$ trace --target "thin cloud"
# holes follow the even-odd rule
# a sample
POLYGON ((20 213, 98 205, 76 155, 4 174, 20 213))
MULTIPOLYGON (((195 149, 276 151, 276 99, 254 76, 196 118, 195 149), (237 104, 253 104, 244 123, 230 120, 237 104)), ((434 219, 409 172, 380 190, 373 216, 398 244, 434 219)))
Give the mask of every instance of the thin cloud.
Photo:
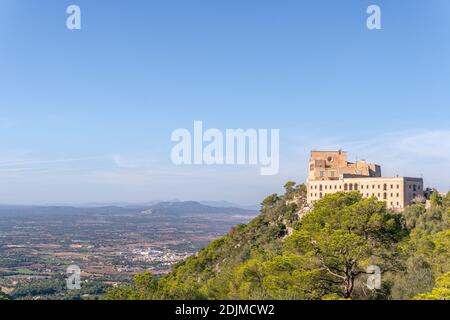
POLYGON ((137 169, 139 166, 137 164, 133 163, 128 159, 120 155, 116 154, 117 155, 113 155, 112 158, 113 161, 116 166, 122 169, 137 169))
POLYGON ((158 170, 163 168, 164 164, 154 158, 152 154, 139 154, 127 155, 119 154, 115 154, 111 157, 113 162, 118 168, 123 169, 138 169, 144 172, 144 171, 149 170, 153 170, 156 168, 158 170))
POLYGON ((404 152, 412 153, 419 157, 430 158, 436 158, 445 159, 450 161, 450 131, 443 130, 441 131, 434 131, 422 132, 410 135, 405 135, 400 138, 395 145, 400 150, 404 152))

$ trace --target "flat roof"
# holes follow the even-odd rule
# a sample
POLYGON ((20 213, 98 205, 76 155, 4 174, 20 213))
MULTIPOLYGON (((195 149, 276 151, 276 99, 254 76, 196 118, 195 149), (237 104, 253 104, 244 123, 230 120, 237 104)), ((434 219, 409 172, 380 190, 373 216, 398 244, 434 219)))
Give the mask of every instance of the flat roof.
POLYGON ((397 179, 400 180, 411 180, 422 181, 423 179, 424 178, 417 177, 395 176, 391 177, 347 177, 349 178, 344 177, 343 180, 357 179, 370 180, 393 180, 397 179))

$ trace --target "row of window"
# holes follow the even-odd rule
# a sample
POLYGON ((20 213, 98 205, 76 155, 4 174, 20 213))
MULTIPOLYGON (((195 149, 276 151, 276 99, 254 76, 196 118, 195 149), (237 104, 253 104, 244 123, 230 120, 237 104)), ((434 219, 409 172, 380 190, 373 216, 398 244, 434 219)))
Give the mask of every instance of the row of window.
MULTIPOLYGON (((365 195, 367 197, 373 196, 377 196, 379 198, 381 197, 381 193, 378 193, 377 195, 374 193, 371 194, 367 193, 362 195, 365 195)), ((318 194, 316 193, 311 193, 311 197, 317 197, 318 194)), ((388 195, 387 193, 383 193, 383 198, 386 199, 387 199, 388 195)), ((319 195, 320 198, 322 198, 324 193, 320 192, 319 195)), ((396 197, 398 198, 401 195, 398 193, 396 193, 395 196, 396 197)), ((394 193, 390 193, 390 196, 391 198, 394 197, 394 193)), ((414 199, 416 195, 414 193, 413 197, 414 199)))
POLYGON ((412 185, 408 185, 408 187, 410 190, 413 189, 413 191, 416 191, 421 189, 420 183, 419 185, 414 184, 412 185))
MULTIPOLYGON (((387 200, 387 193, 383 193, 383 200, 387 200)), ((319 193, 319 197, 320 199, 324 197, 323 193, 319 193)), ((379 192, 377 198, 380 199, 381 195, 379 192)), ((394 204, 394 202, 392 201, 390 203, 392 207, 394 204)), ((396 205, 399 206, 399 202, 397 200, 396 205)), ((314 193, 314 196, 317 197, 317 193, 314 193)), ((366 198, 367 197, 371 196, 368 194, 366 194, 366 198)), ((399 197, 399 195, 397 192, 396 196, 399 197)), ((313 193, 311 193, 311 197, 313 197, 313 193)), ((391 193, 391 197, 393 197, 393 193, 391 193)), ((375 194, 371 195, 373 196, 375 196, 375 194)))
MULTIPOLYGON (((343 185, 345 191, 350 190, 358 190, 359 188, 364 189, 370 189, 370 185, 360 185, 356 183, 354 184, 348 184, 346 183, 343 185)), ((315 185, 314 185, 310 188, 315 189, 319 189, 320 191, 329 189, 330 190, 334 189, 335 190, 340 189, 341 191, 342 187, 341 185, 339 185, 329 186, 320 184, 319 186, 315 185)), ((372 185, 372 189, 376 189, 377 186, 379 190, 380 188, 381 190, 381 185, 372 185)), ((389 185, 385 184, 383 186, 383 190, 387 190, 389 185)), ((394 185, 390 185, 391 189, 394 189, 394 185)), ((399 185, 396 185, 396 189, 400 189, 399 185)))
MULTIPOLYGON (((367 193, 366 192, 365 197, 376 196, 379 198, 381 197, 381 193, 379 193, 376 195, 375 193, 369 194, 371 193, 367 193)), ((388 193, 384 192, 383 195, 383 199, 387 199, 388 197, 388 193)), ((317 197, 318 194, 316 193, 311 193, 311 197, 317 197)), ((417 194, 415 193, 412 194, 412 199, 415 199, 417 196, 417 194)), ((397 197, 397 199, 400 195, 399 193, 395 193, 395 197, 397 197)), ((324 197, 323 196, 322 192, 320 192, 319 195, 320 198, 324 197)), ((391 198, 394 197, 394 193, 390 193, 390 196, 391 198)), ((364 196, 364 193, 363 194, 364 196)))
MULTIPOLYGON (((333 188, 333 186, 331 186, 325 185, 324 187, 321 185, 319 185, 319 190, 322 191, 323 189, 327 189, 332 190, 333 188)), ((341 185, 337 186, 339 185, 334 185, 334 189, 336 190, 338 189, 342 189, 342 186, 341 185)), ((316 189, 317 191, 318 187, 317 185, 313 185, 312 187, 311 185, 311 189, 316 189)))
MULTIPOLYGON (((373 192, 373 194, 366 193, 365 195, 366 197, 375 196, 378 198, 382 197, 381 196, 381 195, 379 192, 376 196, 373 192)), ((388 197, 388 194, 386 193, 387 192, 383 193, 383 198, 385 201, 388 197)), ((391 198, 394 197, 394 193, 390 193, 390 196, 391 198)), ((395 196, 396 197, 398 198, 400 195, 399 193, 396 193, 395 196)))
MULTIPOLYGON (((400 189, 400 185, 398 184, 394 185, 394 184, 389 185, 387 184, 380 185, 382 184, 374 185, 360 185, 356 183, 354 184, 349 184, 345 183, 344 185, 344 189, 345 191, 350 190, 358 190, 359 188, 364 189, 382 189, 386 192, 390 186, 391 191, 393 189, 400 189)), ((319 189, 320 191, 329 189, 330 190, 334 189, 335 190, 339 189, 339 190, 343 189, 341 185, 336 185, 332 186, 324 185, 324 187, 321 183, 319 186, 315 185, 311 186, 311 189, 315 189, 315 190, 319 189)), ((421 186, 419 185, 414 184, 412 185, 408 185, 409 189, 413 189, 413 191, 421 190, 421 186)))

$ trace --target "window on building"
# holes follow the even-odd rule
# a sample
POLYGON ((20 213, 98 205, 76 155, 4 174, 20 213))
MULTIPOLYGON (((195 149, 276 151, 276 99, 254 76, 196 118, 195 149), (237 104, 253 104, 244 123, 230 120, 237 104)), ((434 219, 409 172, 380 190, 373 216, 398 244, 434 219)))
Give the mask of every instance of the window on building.
POLYGON ((386 200, 387 199, 387 195, 386 191, 383 195, 383 199, 386 200))
POLYGON ((353 189, 353 184, 349 184, 349 190, 352 191, 353 189))
POLYGON ((358 190, 358 184, 355 184, 354 186, 354 190, 358 190))
POLYGON ((416 184, 414 184, 413 187, 413 191, 414 191, 418 190, 416 188, 416 184))
POLYGON ((387 184, 384 184, 383 186, 383 190, 386 191, 387 189, 387 184))
POLYGON ((323 189, 322 185, 320 183, 319 188, 319 190, 322 191, 323 189))
POLYGON ((320 177, 323 177, 324 176, 324 172, 322 171, 320 171, 320 177))
POLYGON ((321 194, 320 192, 319 197, 322 198, 323 196, 322 192, 321 194))
POLYGON ((334 177, 335 176, 335 172, 333 171, 330 172, 331 177, 334 177))
POLYGON ((348 188, 347 184, 344 184, 344 190, 347 191, 348 189, 348 188))

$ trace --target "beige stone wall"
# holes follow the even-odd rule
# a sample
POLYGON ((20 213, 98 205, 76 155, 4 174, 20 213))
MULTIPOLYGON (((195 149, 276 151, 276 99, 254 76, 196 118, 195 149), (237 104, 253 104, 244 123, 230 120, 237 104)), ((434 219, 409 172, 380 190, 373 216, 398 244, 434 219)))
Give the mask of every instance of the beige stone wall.
POLYGON ((342 192, 359 191, 365 198, 374 197, 386 203, 387 207, 396 210, 403 210, 407 205, 411 204, 414 198, 423 193, 423 180, 420 178, 394 177, 363 177, 361 178, 345 178, 337 180, 311 180, 307 182, 307 188, 308 192, 307 196, 309 204, 320 199, 326 195, 338 192, 342 192))
POLYGON ((362 161, 358 161, 355 163, 347 162, 347 153, 343 151, 312 151, 310 161, 309 160, 308 180, 338 180, 341 175, 356 175, 370 177, 381 177, 381 170, 380 166, 362 161))

